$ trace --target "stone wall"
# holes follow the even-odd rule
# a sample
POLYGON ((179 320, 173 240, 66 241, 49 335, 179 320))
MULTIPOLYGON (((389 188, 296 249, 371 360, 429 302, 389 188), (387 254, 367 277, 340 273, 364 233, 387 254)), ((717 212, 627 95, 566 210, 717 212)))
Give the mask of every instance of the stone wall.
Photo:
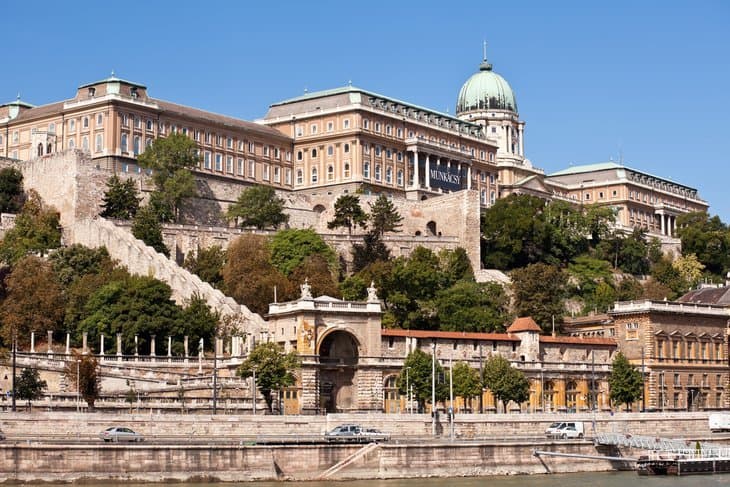
MULTIPOLYGON (((95 480, 161 481, 174 479, 183 481, 206 480, 242 481, 255 480, 314 479, 328 468, 358 451, 361 445, 255 445, 267 435, 287 434, 303 440, 321 438, 322 434, 340 423, 357 423, 390 432, 398 440, 383 444, 338 473, 333 479, 478 476, 612 470, 616 466, 605 460, 532 456, 533 449, 588 455, 602 455, 591 442, 536 439, 552 421, 584 421, 590 437, 592 416, 585 414, 561 415, 456 415, 455 434, 470 441, 447 442, 430 439, 431 418, 427 415, 388 415, 376 414, 330 415, 325 417, 277 416, 104 415, 44 413, 32 414, 3 414, 0 424, 8 439, 0 445, 0 481, 64 481, 95 480), (95 437, 103 428, 123 424, 146 435, 147 443, 130 446, 103 444, 95 437), (79 440, 81 444, 54 445, 25 442, 30 435, 79 440), (192 440, 205 441, 204 445, 194 444, 192 440)), ((595 415, 597 431, 704 440, 711 437, 706 414, 636 414, 595 415)), ((440 431, 449 431, 442 423, 440 431)))

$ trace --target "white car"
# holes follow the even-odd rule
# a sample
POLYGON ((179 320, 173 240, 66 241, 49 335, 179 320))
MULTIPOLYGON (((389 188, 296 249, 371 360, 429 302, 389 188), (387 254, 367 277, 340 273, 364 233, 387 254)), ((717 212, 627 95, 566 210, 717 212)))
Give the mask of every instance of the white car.
POLYGON ((99 436, 104 442, 142 442, 144 439, 142 435, 126 427, 121 427, 117 426, 108 428, 100 433, 99 436))

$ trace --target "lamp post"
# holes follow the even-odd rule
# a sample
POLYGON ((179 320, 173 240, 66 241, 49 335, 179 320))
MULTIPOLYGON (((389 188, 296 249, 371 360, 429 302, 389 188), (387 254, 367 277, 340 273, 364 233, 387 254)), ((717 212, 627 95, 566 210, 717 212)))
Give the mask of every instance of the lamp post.
POLYGON ((642 386, 642 390, 641 394, 642 400, 642 405, 641 412, 645 412, 645 379, 644 356, 644 348, 642 345, 641 350, 641 364, 642 386))
POLYGON ((432 436, 436 436, 436 415, 435 392, 435 363, 436 343, 437 342, 433 341, 432 346, 432 406, 432 436))
POLYGON ((214 349, 213 357, 214 361, 213 366, 213 414, 214 416, 217 412, 217 347, 218 341, 217 337, 214 337, 214 349))
POLYGON ((76 386, 77 391, 76 398, 76 409, 78 413, 80 410, 80 359, 77 359, 76 362, 77 367, 76 368, 77 375, 76 386))
POLYGON ((410 367, 406 367, 406 399, 407 403, 406 406, 406 410, 409 414, 410 412, 410 402, 409 375, 409 371, 410 367))
POLYGON ((453 395, 453 364, 450 358, 449 371, 449 383, 450 405, 449 417, 450 425, 450 436, 452 442, 454 438, 454 418, 453 395))
POLYGON ((13 333, 12 348, 12 397, 11 399, 12 401, 11 409, 14 413, 16 410, 16 396, 15 392, 16 384, 16 359, 17 337, 15 332, 13 333))
POLYGON ((252 398, 252 409, 253 415, 256 415, 256 369, 257 368, 253 367, 253 377, 252 398))

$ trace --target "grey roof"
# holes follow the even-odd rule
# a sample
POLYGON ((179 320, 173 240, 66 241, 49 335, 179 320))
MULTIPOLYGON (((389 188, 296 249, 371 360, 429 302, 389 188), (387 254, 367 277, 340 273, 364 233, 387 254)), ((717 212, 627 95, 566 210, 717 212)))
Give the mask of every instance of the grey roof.
POLYGON ((584 164, 586 165, 572 166, 548 175, 548 177, 575 174, 614 169, 627 169, 626 167, 613 162, 600 162, 602 163, 584 164))
POLYGON ((678 298, 677 302, 724 305, 730 306, 730 286, 723 286, 721 287, 709 287, 693 290, 678 298))

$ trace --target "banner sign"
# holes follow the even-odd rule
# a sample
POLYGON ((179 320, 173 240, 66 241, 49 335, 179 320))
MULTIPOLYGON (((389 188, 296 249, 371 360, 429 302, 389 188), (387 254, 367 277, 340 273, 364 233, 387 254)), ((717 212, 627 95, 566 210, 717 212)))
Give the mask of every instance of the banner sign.
POLYGON ((447 168, 447 167, 438 166, 430 168, 430 186, 433 188, 439 188, 451 191, 457 191, 462 189, 461 182, 461 175, 458 167, 447 168))

